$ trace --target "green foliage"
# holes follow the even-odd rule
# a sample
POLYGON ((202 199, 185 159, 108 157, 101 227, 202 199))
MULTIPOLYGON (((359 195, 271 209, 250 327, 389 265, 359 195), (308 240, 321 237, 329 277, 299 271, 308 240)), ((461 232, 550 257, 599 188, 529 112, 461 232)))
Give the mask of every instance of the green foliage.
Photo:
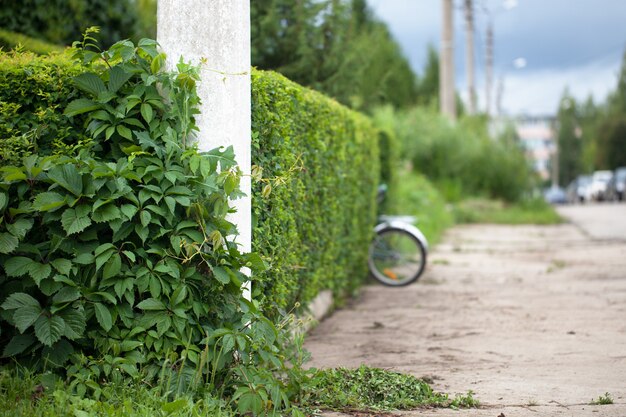
POLYGON ((252 101, 253 159, 258 175, 268 179, 254 184, 253 215, 255 220, 253 248, 271 263, 271 271, 261 275, 263 290, 269 304, 279 308, 287 308, 299 301, 307 303, 322 289, 331 289, 338 295, 354 290, 367 274, 367 251, 375 219, 376 206, 375 199, 379 176, 378 132, 368 119, 317 93, 301 87, 274 73, 254 71, 252 76, 253 82, 252 101))
POLYGON ((610 393, 606 392, 604 395, 600 395, 597 399, 592 399, 590 403, 588 404, 593 405, 609 405, 614 403, 610 393))
POLYGON ((34 52, 34 53, 43 55, 55 52, 62 52, 63 48, 57 45, 51 44, 44 41, 14 32, 0 29, 0 45, 5 51, 17 49, 34 52))
POLYGON ((3 29, 16 32, 54 44, 61 45, 70 45, 73 40, 80 38, 85 27, 98 26, 102 28, 101 40, 103 45, 108 47, 118 40, 131 37, 136 33, 138 18, 136 7, 133 1, 123 0, 4 0, 0 9, 0 19, 3 29))
POLYGON ((362 411, 366 412, 389 411, 413 409, 421 407, 436 407, 469 408, 478 406, 478 402, 472 395, 471 391, 465 396, 456 396, 453 400, 446 394, 436 392, 425 382, 411 375, 361 365, 358 369, 341 368, 320 370, 307 388, 310 396, 309 405, 321 408, 342 411, 362 411))
POLYGON ((0 166, 20 163, 23 157, 35 152, 45 156, 57 152, 67 152, 80 140, 86 138, 82 133, 83 118, 79 117, 71 120, 63 115, 64 107, 78 95, 71 78, 80 72, 79 66, 69 61, 67 54, 56 54, 44 57, 34 55, 33 53, 5 52, 0 51, 0 166))
POLYGON ((428 109, 418 107, 408 111, 389 115, 393 120, 395 131, 402 144, 402 155, 412 163, 414 169, 424 174, 435 183, 447 199, 452 201, 460 199, 464 195, 483 194, 490 197, 513 201, 519 200, 533 186, 533 177, 528 163, 520 146, 515 142, 495 140, 488 136, 485 119, 472 117, 463 118, 456 124, 428 109))
POLYGON ((0 263, 2 270, 0 277, 0 345, 4 364, 11 358, 34 370, 64 368, 79 396, 89 390, 96 397, 101 394, 98 381, 121 381, 123 375, 150 380, 159 377, 173 380, 172 392, 180 394, 191 386, 205 386, 209 391, 233 396, 233 403, 242 413, 272 404, 272 413, 287 408, 289 400, 283 392, 283 382, 274 376, 277 369, 284 373, 277 328, 259 312, 258 303, 242 299, 241 286, 246 277, 239 271, 245 266, 257 272, 265 266, 256 254, 241 254, 231 237, 238 232, 225 217, 230 210, 229 201, 239 196, 239 175, 232 148, 199 153, 191 143, 198 98, 195 92, 197 69, 181 61, 174 73, 158 71, 163 60, 154 41, 143 40, 136 46, 126 40, 101 53, 81 48, 93 42, 88 34, 74 55, 85 64, 84 72, 73 78, 82 95, 67 105, 64 113, 71 118, 83 114, 90 143, 77 146, 73 156, 27 156, 21 166, 3 167, 0 188, 0 263))
POLYGON ((433 245, 437 243, 444 231, 454 223, 453 214, 445 200, 441 194, 426 177, 420 174, 401 167, 398 171, 397 191, 389 196, 389 214, 414 216, 417 221, 416 225, 425 235, 429 243, 433 245))
POLYGON ((454 217, 457 223, 482 223, 505 224, 537 224, 548 225, 562 223, 562 219, 551 205, 541 198, 524 199, 518 202, 512 203, 507 203, 502 201, 481 199, 482 198, 471 198, 457 202, 454 206, 454 217))
POLYGON ((260 0, 251 3, 252 63, 262 69, 276 70, 294 81, 322 92, 353 108, 370 109, 379 104, 389 103, 397 107, 407 106, 415 101, 415 77, 406 58, 384 23, 374 17, 363 0, 260 0))

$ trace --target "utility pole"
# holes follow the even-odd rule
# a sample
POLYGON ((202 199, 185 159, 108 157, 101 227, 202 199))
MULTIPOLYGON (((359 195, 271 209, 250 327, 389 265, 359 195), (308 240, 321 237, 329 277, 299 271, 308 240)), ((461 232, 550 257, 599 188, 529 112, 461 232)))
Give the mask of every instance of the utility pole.
POLYGON ((443 14, 441 43, 440 60, 440 112, 455 121, 456 117, 455 88, 454 76, 453 47, 453 0, 442 0, 443 10, 443 14))
POLYGON ((486 82, 485 84, 486 110, 487 117, 489 117, 491 113, 491 98, 493 78, 493 49, 494 45, 493 30, 493 24, 491 19, 488 24, 487 30, 486 43, 486 82))
MULTIPOLYGON (((206 151, 214 148, 233 146, 236 160, 242 172, 240 187, 245 196, 231 202, 237 211, 227 218, 237 226, 238 235, 234 239, 243 253, 251 251, 251 118, 250 5, 249 0, 157 0, 157 41, 167 53, 166 65, 170 68, 175 68, 180 58, 199 66, 201 78, 197 91, 201 99, 200 112, 195 118, 199 131, 196 138, 199 151, 206 151)), ((243 295, 250 299, 250 282, 244 284, 243 295)), ((242 272, 247 275, 251 272, 245 267, 242 272)))
POLYGON ((476 114, 476 93, 475 88, 474 65, 474 26, 473 7, 472 0, 465 0, 464 3, 465 18, 466 24, 466 63, 469 103, 468 114, 476 114))

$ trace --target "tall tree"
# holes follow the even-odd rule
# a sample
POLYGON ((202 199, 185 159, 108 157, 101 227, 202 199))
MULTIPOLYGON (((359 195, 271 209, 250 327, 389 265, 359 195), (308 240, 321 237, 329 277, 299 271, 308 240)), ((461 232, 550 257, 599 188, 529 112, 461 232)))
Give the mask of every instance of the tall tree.
POLYGON ((376 19, 364 0, 255 0, 251 5, 252 27, 252 62, 259 68, 276 70, 293 80, 321 91, 352 107, 366 109, 382 104, 389 103, 397 107, 407 106, 415 101, 415 76, 401 50, 384 23, 376 19))

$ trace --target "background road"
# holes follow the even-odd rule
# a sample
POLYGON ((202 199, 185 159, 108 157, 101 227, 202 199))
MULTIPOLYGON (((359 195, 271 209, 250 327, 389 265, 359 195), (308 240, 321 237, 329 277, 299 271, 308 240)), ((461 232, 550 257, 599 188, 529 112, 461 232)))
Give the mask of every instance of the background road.
POLYGON ((578 223, 553 226, 510 226, 472 225, 452 228, 431 254, 427 271, 418 283, 402 289, 387 288, 375 285, 365 287, 360 298, 319 325, 308 338, 305 347, 313 353, 311 366, 322 367, 370 365, 397 370, 432 379, 434 388, 452 394, 473 391, 484 407, 478 410, 419 410, 397 414, 406 416, 447 415, 507 417, 526 416, 626 416, 626 250, 624 205, 570 206, 559 212, 578 223), (607 392, 614 398, 615 405, 591 406, 588 402, 607 392))

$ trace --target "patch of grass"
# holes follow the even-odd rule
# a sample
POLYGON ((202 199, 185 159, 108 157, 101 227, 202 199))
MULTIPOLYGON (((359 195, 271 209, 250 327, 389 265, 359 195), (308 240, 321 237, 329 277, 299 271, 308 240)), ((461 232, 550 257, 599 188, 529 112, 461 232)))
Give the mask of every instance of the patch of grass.
POLYGON ((415 216, 417 220, 416 226, 425 234, 430 246, 436 245, 444 231, 454 223, 451 210, 441 194, 425 176, 405 168, 399 168, 397 173, 398 179, 396 188, 388 197, 389 201, 387 205, 390 212, 384 214, 406 215, 415 216))
POLYGON ((481 223, 504 224, 518 225, 523 224, 539 224, 543 225, 558 224, 563 221, 551 205, 540 199, 534 199, 526 200, 516 203, 506 203, 501 201, 478 198, 473 198, 460 201, 454 205, 454 217, 458 223, 481 223))
POLYGON ((309 393, 309 406, 345 412, 350 411, 379 412, 414 409, 422 407, 440 407, 463 408, 479 406, 471 391, 465 396, 457 396, 451 400, 447 394, 434 392, 429 384, 414 376, 363 365, 355 369, 340 368, 319 370, 309 393))
POLYGON ((445 259, 435 259, 431 261, 431 264, 436 265, 450 265, 450 264, 449 260, 445 259))
POLYGON ((93 384, 101 388, 98 397, 87 397, 75 394, 71 387, 52 374, 37 374, 4 370, 0 370, 0 417, 44 417, 49 416, 66 417, 181 417, 207 415, 219 417, 235 417, 226 401, 207 394, 198 393, 176 396, 169 394, 166 386, 150 386, 140 381, 135 382, 125 381, 114 382, 103 384, 92 380, 93 384))
POLYGON ((608 405, 613 404, 613 400, 610 393, 606 392, 604 395, 600 395, 596 400, 592 399, 590 403, 588 404, 593 405, 608 405))

